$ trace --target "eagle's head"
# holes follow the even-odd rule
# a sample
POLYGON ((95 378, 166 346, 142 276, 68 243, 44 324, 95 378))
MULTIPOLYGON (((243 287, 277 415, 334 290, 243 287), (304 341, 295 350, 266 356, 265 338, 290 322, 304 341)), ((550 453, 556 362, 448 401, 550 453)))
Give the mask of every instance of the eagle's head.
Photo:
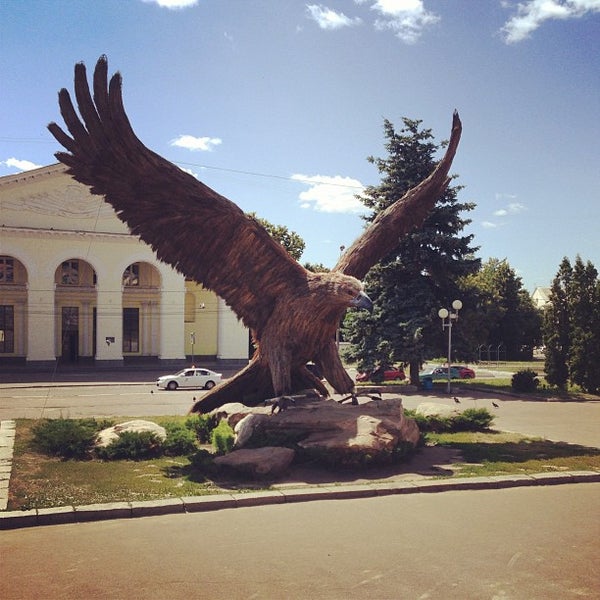
POLYGON ((330 309, 344 310, 352 307, 366 309, 372 312, 373 306, 372 302, 364 291, 363 284, 356 278, 335 271, 324 273, 311 273, 310 280, 310 286, 315 294, 315 300, 318 305, 322 303, 330 309))

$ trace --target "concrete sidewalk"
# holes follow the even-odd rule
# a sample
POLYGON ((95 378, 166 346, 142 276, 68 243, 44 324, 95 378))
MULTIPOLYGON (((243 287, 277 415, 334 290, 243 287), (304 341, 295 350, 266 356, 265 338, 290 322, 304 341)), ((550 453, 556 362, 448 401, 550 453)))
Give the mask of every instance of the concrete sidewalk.
POLYGON ((374 483, 357 485, 323 486, 255 492, 218 494, 136 502, 117 502, 110 504, 93 504, 85 506, 63 506, 55 508, 43 508, 21 511, 0 512, 0 530, 26 527, 118 519, 185 513, 205 512, 225 509, 320 500, 340 500, 400 494, 413 494, 434 493, 463 490, 501 489, 528 486, 540 486, 600 482, 600 471, 572 471, 566 472, 525 475, 506 475, 495 477, 471 477, 383 483, 374 483))

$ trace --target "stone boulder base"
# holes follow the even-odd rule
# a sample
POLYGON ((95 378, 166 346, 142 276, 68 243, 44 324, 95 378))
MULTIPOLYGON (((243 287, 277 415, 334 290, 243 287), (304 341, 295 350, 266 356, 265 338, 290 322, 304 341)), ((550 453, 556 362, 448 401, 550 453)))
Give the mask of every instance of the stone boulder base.
POLYGON ((120 433, 127 431, 139 432, 148 431, 155 433, 160 440, 166 439, 166 432, 165 428, 153 422, 142 420, 134 420, 125 422, 103 430, 99 432, 96 438, 96 447, 105 447, 118 438, 120 433))
POLYGON ((326 464, 354 466, 372 463, 384 464, 391 461, 395 454, 417 446, 421 434, 414 420, 405 418, 401 398, 375 400, 357 405, 341 404, 333 400, 297 399, 291 409, 267 415, 262 407, 255 411, 239 405, 224 405, 214 412, 227 419, 236 432, 236 448, 263 445, 276 446, 293 445, 303 454, 326 464))
POLYGON ((219 467, 233 470, 243 475, 256 479, 275 479, 285 473, 294 459, 295 453, 293 449, 282 447, 263 447, 254 449, 245 449, 235 450, 223 456, 218 457, 214 459, 214 463, 219 467))
POLYGON ((416 413, 425 417, 430 417, 434 416, 446 418, 454 416, 460 413, 460 412, 457 408, 440 403, 430 402, 425 402, 418 405, 416 409, 416 413))

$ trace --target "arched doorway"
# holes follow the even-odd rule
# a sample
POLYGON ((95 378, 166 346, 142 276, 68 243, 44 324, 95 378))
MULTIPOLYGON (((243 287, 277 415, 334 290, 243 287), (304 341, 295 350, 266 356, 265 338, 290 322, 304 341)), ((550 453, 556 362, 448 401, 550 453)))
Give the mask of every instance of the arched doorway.
POLYGON ((26 315, 27 295, 27 285, 28 277, 26 267, 16 258, 9 255, 0 255, 0 360, 11 360, 24 359, 27 351, 26 345, 27 333, 26 315))
POLYGON ((122 281, 123 289, 123 356, 126 361, 145 360, 158 357, 160 344, 160 301, 161 279, 158 269, 150 263, 144 262, 134 262, 127 266, 123 273, 122 281))
POLYGON ((96 353, 96 306, 97 302, 96 281, 96 272, 88 262, 75 258, 64 260, 57 268, 54 275, 55 286, 55 306, 57 339, 56 344, 56 353, 63 362, 74 363, 85 361, 93 361, 96 353))

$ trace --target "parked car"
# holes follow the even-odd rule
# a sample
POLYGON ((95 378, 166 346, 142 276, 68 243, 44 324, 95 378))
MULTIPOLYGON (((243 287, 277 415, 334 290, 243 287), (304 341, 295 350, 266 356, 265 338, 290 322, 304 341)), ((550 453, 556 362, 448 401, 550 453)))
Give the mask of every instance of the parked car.
MULTIPOLYGON (((419 376, 420 381, 427 379, 434 381, 439 380, 447 380, 448 376, 448 367, 434 367, 436 368, 429 369, 420 373, 419 376)), ((451 379, 460 379, 460 374, 458 369, 453 366, 450 372, 451 379)))
MULTIPOLYGON (((448 376, 448 367, 435 367, 419 374, 419 378, 422 382, 425 379, 431 379, 432 381, 439 380, 447 380, 448 376)), ((451 379, 466 379, 475 377, 475 372, 471 369, 465 366, 459 365, 452 365, 450 373, 451 375, 451 379)))
POLYGON ((356 377, 356 382, 375 381, 392 381, 396 380, 399 381, 405 379, 405 374, 402 368, 392 367, 377 367, 373 372, 358 373, 356 377))
POLYGON ((203 368, 192 367, 183 370, 173 375, 167 375, 159 377, 156 383, 157 387, 164 389, 173 391, 179 388, 201 388, 209 390, 222 380, 222 374, 203 368))
POLYGON ((472 369, 466 366, 460 365, 453 365, 452 369, 453 368, 456 368, 459 372, 460 378, 463 379, 475 378, 475 371, 472 369))

